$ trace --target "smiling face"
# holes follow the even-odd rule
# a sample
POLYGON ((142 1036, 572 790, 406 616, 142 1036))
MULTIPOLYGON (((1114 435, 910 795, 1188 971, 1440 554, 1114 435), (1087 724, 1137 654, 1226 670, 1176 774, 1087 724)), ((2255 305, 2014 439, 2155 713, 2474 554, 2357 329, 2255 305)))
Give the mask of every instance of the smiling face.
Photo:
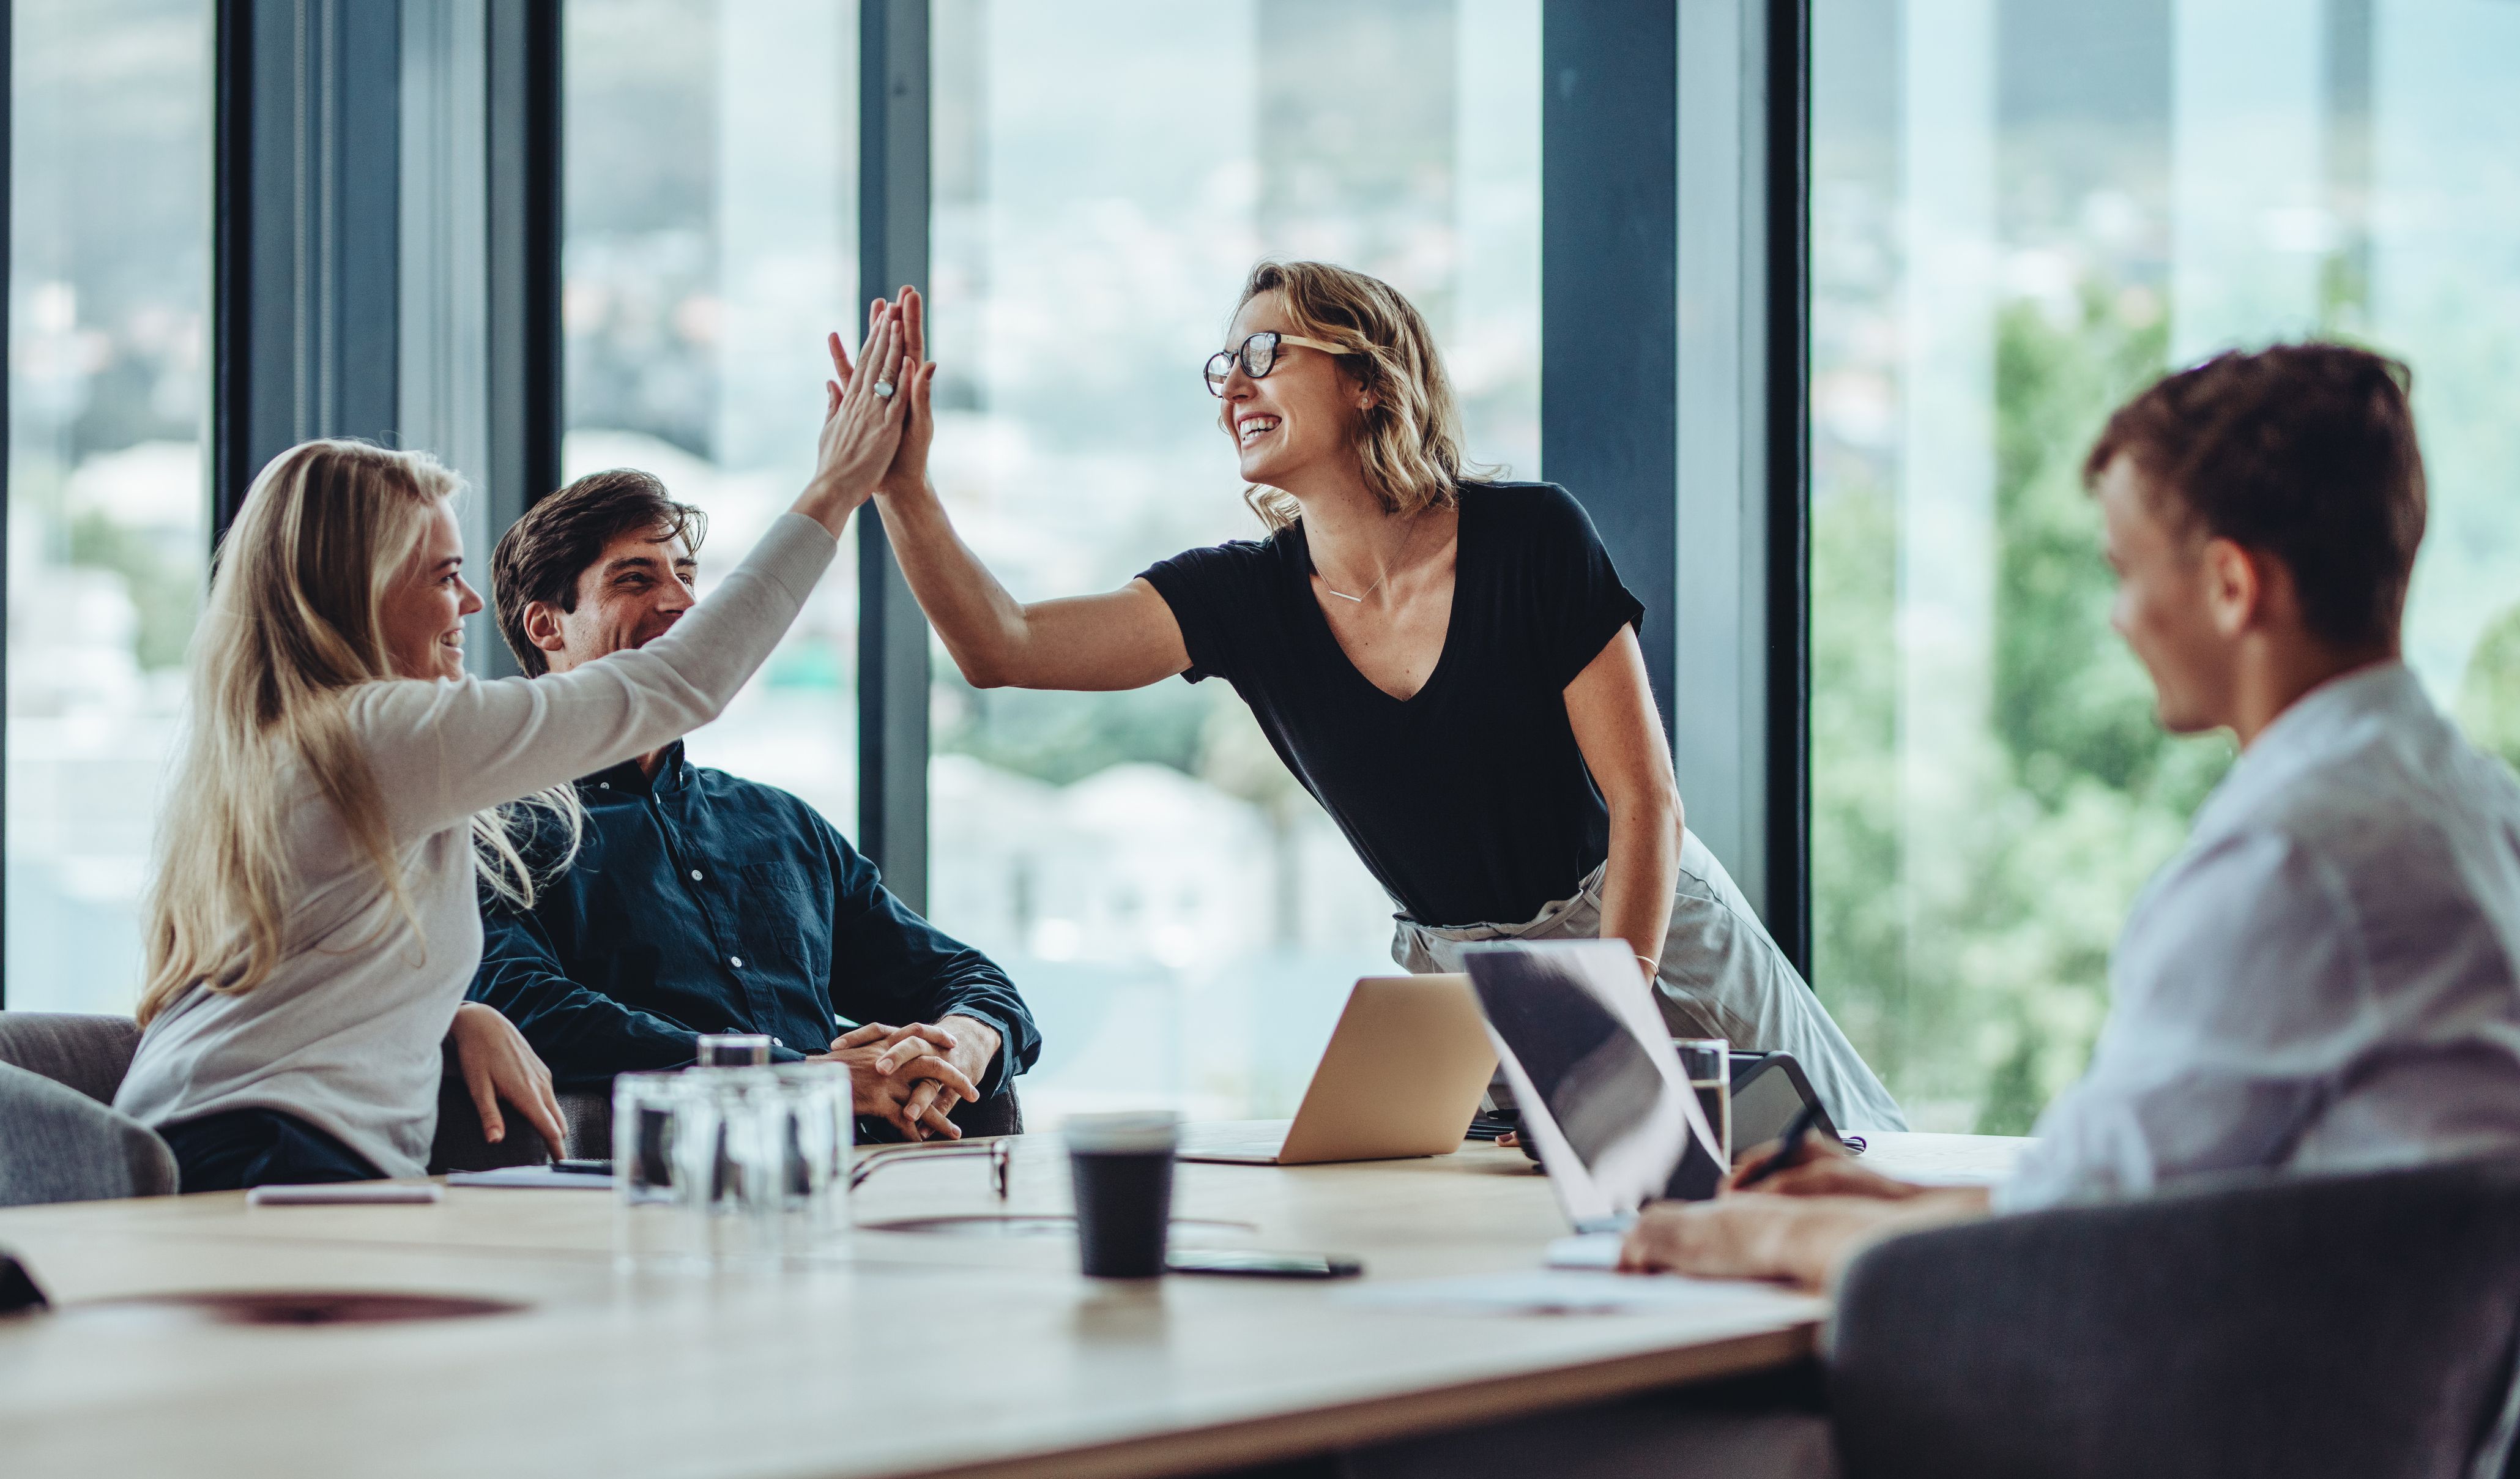
POLYGON ((2155 688, 2159 722, 2174 735, 2197 733, 2232 724, 2239 648, 2258 606, 2259 583, 2252 558, 2228 541, 2211 538, 2163 517, 2140 471, 2130 457, 2121 454, 2105 468, 2094 488, 2105 521, 2107 558, 2119 580, 2110 622, 2147 671, 2155 688))
MULTIPOLYGON (((1223 389, 1223 425, 1237 446, 1240 473, 1245 481, 1280 488, 1301 496, 1306 485, 1326 472, 1353 477, 1359 465, 1356 449, 1359 423, 1372 400, 1331 355, 1321 350, 1281 344, 1269 375, 1256 380, 1236 363, 1223 389)), ((1255 294, 1237 315, 1228 336, 1228 351, 1237 350, 1251 334, 1267 332, 1304 336, 1277 291, 1255 294)))
POLYGON ((565 671, 614 651, 642 647, 665 631, 696 604, 697 560, 691 548, 680 537, 660 536, 655 529, 635 529, 614 537, 578 578, 573 609, 563 610, 552 603, 534 601, 525 606, 524 626, 528 639, 547 655, 550 672, 565 671))
POLYGON ((482 600, 462 578, 463 552, 461 534, 450 501, 440 500, 431 506, 418 549, 385 590, 380 604, 380 627, 394 673, 401 678, 427 680, 461 678, 464 674, 463 618, 482 608, 482 600))

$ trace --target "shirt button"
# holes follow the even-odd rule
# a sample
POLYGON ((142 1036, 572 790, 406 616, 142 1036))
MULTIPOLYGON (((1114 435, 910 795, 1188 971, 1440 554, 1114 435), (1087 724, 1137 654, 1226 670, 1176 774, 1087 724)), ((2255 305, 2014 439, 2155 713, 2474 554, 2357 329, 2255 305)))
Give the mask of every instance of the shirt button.
POLYGON ((605 782, 598 782, 599 788, 608 789, 609 788, 609 784, 605 782))
POLYGON ((730 965, 736 968, 742 968, 743 963, 739 955, 735 957, 730 957, 730 965))
POLYGON ((695 869, 690 872, 690 877, 695 881, 701 881, 703 876, 701 870, 695 869))

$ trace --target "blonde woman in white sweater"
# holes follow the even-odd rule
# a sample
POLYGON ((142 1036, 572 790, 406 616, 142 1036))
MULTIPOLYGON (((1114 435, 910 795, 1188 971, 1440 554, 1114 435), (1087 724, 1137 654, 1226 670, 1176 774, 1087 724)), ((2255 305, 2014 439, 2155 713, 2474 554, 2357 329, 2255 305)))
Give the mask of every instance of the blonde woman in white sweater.
POLYGON ((191 660, 191 722, 158 835, 146 924, 142 1041, 115 1105, 158 1129, 175 1148, 185 1191, 423 1174, 434 1125, 441 1044, 452 1031, 488 1128, 503 1097, 550 1139, 560 1128, 546 1071, 511 1026, 486 1008, 462 1005, 481 949, 475 879, 528 900, 534 883, 507 839, 507 808, 530 797, 575 818, 567 782, 658 746, 714 717, 770 652, 833 557, 836 537, 894 455, 908 396, 892 395, 902 338, 897 311, 882 306, 864 347, 880 372, 829 387, 817 467, 802 495, 715 591, 656 641, 550 678, 483 680, 463 673, 462 619, 483 604, 464 579, 452 475, 428 456, 340 441, 307 442, 277 457, 257 477, 224 542, 191 660))

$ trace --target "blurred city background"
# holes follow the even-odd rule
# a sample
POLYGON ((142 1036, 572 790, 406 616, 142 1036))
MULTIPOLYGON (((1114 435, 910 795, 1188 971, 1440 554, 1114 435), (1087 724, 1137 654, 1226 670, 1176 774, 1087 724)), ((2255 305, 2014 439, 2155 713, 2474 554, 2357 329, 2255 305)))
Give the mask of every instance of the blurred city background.
MULTIPOLYGON (((2110 584, 2076 466, 2107 406, 2153 375, 2222 347, 2324 333, 2409 359, 2434 502, 2408 630, 2409 658, 2481 742, 2520 758, 2520 423, 2509 403, 2520 363, 2520 7, 2505 0, 1815 0, 1812 315, 1815 986, 1925 1128, 2017 1131, 2082 1067, 2105 1004, 2106 953, 2128 903, 2229 760, 2228 741, 2161 737, 2139 672, 2105 626, 2110 584)), ((935 477, 964 534, 1021 598, 1107 589, 1181 548, 1257 533, 1198 374, 1258 257, 1322 256, 1385 276, 1427 310, 1465 398, 1472 456, 1539 477, 1540 0, 1063 0, 1058 6, 935 0, 931 303, 941 409, 935 477)), ((7 1000, 12 1008, 126 1009, 136 992, 136 897, 207 557, 202 457, 209 166, 209 0, 18 0, 9 343, 7 1000)), ((1351 979, 1387 968, 1390 904, 1219 682, 1099 695, 974 692, 936 654, 930 914, 1009 965, 1039 1012, 1049 1045, 1025 1091, 1037 1112, 1156 1101, 1210 1116, 1288 1113, 1351 979)), ((824 0, 566 0, 564 471, 645 466, 713 516, 704 573, 739 556, 804 475, 820 412, 821 335, 895 285, 856 283, 855 10, 824 0)), ((855 830, 855 561, 845 557, 761 679, 691 744, 696 758, 791 789, 855 830)))

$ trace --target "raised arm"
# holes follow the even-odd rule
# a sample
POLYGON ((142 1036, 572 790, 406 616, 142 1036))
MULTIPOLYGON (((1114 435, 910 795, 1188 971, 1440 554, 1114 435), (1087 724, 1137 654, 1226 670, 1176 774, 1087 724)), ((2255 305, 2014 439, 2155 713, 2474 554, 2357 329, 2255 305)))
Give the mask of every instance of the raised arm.
POLYGON ((914 492, 878 494, 877 506, 910 587, 966 679, 975 687, 1104 691, 1142 688, 1177 674, 1191 665, 1184 640, 1171 608, 1145 579, 1136 579, 1115 592, 1028 603, 1015 601, 959 537, 933 488, 922 482, 914 492))
MULTIPOLYGON (((796 501, 718 588, 659 638, 562 673, 531 679, 377 682, 353 693, 346 717, 368 755, 398 837, 435 832, 473 814, 657 747, 717 716, 784 635, 833 557, 837 535, 893 458, 902 419, 901 397, 877 397, 871 378, 848 394, 830 386, 816 469, 796 501)), ((868 362, 897 375, 901 334, 897 314, 880 312, 864 349, 868 362)))
MULTIPOLYGON (((1185 671, 1191 661, 1174 611, 1147 582, 1137 579, 1115 592, 1026 604, 1014 600, 959 536, 926 475, 926 457, 934 428, 930 391, 936 367, 923 361, 923 303, 916 290, 904 289, 901 305, 908 362, 919 367, 905 387, 911 406, 898 450, 877 492, 878 510, 914 595, 967 680, 976 687, 1102 691, 1141 688, 1185 671)), ((850 363, 835 334, 829 340, 837 383, 854 389, 850 363)))

